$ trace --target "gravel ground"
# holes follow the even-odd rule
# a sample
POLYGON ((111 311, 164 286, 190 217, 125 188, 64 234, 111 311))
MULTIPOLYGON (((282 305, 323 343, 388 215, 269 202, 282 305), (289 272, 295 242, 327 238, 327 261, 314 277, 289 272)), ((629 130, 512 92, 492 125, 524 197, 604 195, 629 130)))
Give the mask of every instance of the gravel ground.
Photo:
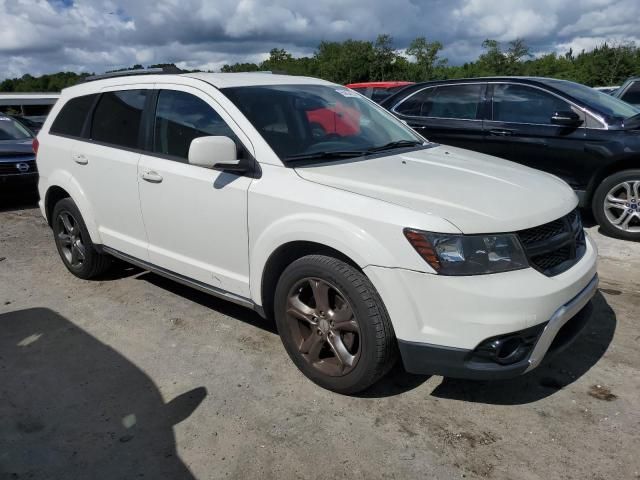
POLYGON ((102 281, 83 281, 69 275, 58 258, 49 229, 29 199, 3 198, 0 204, 0 479, 119 479, 124 478, 183 479, 254 478, 345 478, 640 479, 640 331, 640 245, 603 237, 594 226, 588 229, 600 248, 601 289, 595 300, 595 315, 572 347, 528 375, 505 382, 476 382, 408 375, 398 367, 386 380, 359 397, 345 397, 325 391, 305 379, 289 361, 272 324, 253 313, 123 264, 102 281))

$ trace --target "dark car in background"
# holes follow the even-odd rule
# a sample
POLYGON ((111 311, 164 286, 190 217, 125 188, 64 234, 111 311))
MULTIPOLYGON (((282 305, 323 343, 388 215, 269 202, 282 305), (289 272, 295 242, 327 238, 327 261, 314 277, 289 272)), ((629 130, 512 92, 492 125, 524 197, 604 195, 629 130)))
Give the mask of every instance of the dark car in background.
POLYGON ((33 148, 34 136, 33 132, 15 119, 6 115, 0 114, 0 189, 4 190, 11 187, 36 189, 38 176, 33 148))
POLYGON ((35 134, 37 134, 46 120, 46 116, 27 117, 19 115, 6 115, 11 117, 21 123, 25 126, 35 134))
POLYGON ((546 78, 516 77, 493 77, 421 83, 406 88, 382 102, 384 106, 431 141, 464 148, 500 157, 551 173, 561 178, 574 188, 583 207, 591 207, 598 222, 604 231, 620 238, 640 240, 640 109, 611 96, 574 82, 546 78))
POLYGON ((633 77, 624 82, 624 84, 617 89, 612 95, 626 102, 636 106, 640 107, 640 77, 633 77))
POLYGON ((385 99, 407 86, 412 84, 415 82, 403 81, 379 81, 377 82, 369 82, 353 83, 345 85, 345 86, 362 94, 376 102, 379 103, 385 99))

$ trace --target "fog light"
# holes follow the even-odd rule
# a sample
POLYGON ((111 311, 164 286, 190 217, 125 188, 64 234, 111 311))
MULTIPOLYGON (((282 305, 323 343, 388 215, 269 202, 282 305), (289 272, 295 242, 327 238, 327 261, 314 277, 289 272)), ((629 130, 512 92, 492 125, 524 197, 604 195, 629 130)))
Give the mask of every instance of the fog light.
POLYGON ((532 328, 498 337, 494 337, 481 342, 471 355, 470 360, 475 362, 492 363, 496 363, 500 365, 510 365, 524 360, 531 351, 544 325, 539 325, 532 328))
POLYGON ((496 341, 496 353, 495 358, 500 363, 513 363, 522 358, 522 353, 526 353, 519 348, 523 345, 523 340, 519 337, 511 337, 506 339, 496 341))

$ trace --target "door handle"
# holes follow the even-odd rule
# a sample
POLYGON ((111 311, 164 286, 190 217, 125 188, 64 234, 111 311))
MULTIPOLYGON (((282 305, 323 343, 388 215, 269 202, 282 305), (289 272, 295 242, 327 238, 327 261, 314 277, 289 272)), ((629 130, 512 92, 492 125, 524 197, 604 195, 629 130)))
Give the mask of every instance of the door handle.
POLYGON ((423 130, 427 129, 427 126, 421 125, 415 125, 409 124, 409 126, 415 130, 423 130))
POLYGON ((88 164, 88 160, 86 156, 82 154, 73 154, 72 157, 73 159, 77 164, 84 165, 88 164))
POLYGON ((146 181, 152 183, 161 183, 163 179, 161 175, 154 171, 147 171, 142 174, 142 178, 146 181))
POLYGON ((498 129, 492 129, 490 130, 489 131, 490 135, 497 136, 511 136, 514 132, 510 130, 498 129))

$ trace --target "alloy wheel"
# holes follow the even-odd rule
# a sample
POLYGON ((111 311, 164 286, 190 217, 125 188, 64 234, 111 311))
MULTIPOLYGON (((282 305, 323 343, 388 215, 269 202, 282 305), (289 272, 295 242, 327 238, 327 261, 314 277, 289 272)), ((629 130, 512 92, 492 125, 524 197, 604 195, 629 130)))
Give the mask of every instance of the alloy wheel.
POLYGON ((61 251, 69 265, 74 268, 79 268, 84 262, 86 255, 86 248, 82 236, 78 222, 68 211, 62 211, 57 218, 57 240, 60 246, 61 251))
POLYGON ((627 232, 640 232, 640 180, 632 180, 620 183, 613 187, 607 194, 604 201, 604 211, 607 219, 612 225, 621 230, 627 232))
POLYGON ((317 278, 304 278, 291 289, 287 298, 286 314, 295 344, 304 360, 321 372, 330 376, 343 376, 352 371, 359 360, 362 347, 359 324, 352 308, 342 292, 335 286, 324 280, 317 278))

